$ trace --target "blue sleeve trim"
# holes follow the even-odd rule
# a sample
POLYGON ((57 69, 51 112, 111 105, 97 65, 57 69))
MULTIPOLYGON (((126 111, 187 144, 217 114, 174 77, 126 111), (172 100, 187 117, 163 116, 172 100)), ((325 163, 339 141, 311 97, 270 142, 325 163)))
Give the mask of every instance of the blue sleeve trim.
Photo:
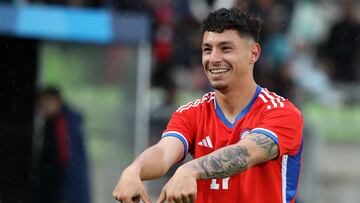
POLYGON ((184 157, 182 158, 185 158, 188 153, 188 143, 186 139, 181 133, 175 132, 166 132, 168 133, 164 133, 162 136, 162 138, 169 137, 175 137, 177 138, 183 143, 184 147, 184 157))
POLYGON ((286 185, 286 202, 290 202, 295 196, 297 192, 298 187, 298 183, 300 174, 301 162, 301 158, 303 147, 303 140, 297 154, 294 156, 288 156, 287 164, 286 185))
POLYGON ((257 133, 267 135, 269 137, 278 145, 279 143, 277 135, 271 131, 266 129, 261 129, 257 128, 253 130, 252 129, 251 133, 257 133))

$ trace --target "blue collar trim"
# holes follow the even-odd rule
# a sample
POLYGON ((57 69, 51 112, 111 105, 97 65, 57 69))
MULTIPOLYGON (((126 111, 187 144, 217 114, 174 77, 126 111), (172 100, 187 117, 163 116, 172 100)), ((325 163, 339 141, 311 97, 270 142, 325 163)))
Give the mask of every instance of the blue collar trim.
POLYGON ((239 113, 235 119, 234 123, 232 123, 226 119, 221 109, 216 100, 215 98, 215 101, 216 113, 220 119, 224 124, 230 128, 233 128, 238 120, 239 120, 245 116, 249 111, 260 93, 262 89, 258 84, 257 87, 257 88, 255 93, 253 97, 247 106, 239 113))

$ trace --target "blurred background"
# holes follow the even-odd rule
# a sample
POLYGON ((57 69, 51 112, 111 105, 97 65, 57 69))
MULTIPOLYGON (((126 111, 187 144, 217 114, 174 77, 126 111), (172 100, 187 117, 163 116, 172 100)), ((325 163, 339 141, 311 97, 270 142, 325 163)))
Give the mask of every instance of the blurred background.
MULTIPOLYGON (((91 202, 95 203, 112 202, 112 192, 121 172, 142 150, 158 141, 171 115, 177 107, 201 96, 210 89, 201 64, 201 42, 200 23, 209 12, 222 7, 240 6, 264 19, 261 37, 262 55, 255 67, 255 78, 257 83, 290 99, 302 110, 305 119, 303 163, 298 198, 299 203, 351 203, 360 202, 360 23, 360 3, 356 0, 136 0, 0 0, 0 203, 25 202, 91 202), (42 200, 46 196, 54 200, 42 200)), ((167 177, 158 180, 145 182, 150 194, 156 200, 163 186, 174 171, 172 168, 167 177)))

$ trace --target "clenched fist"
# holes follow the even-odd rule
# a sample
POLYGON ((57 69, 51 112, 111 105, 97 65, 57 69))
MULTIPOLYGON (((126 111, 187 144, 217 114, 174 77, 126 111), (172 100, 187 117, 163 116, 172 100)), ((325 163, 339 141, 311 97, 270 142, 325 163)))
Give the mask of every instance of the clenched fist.
POLYGON ((151 201, 143 184, 140 178, 140 176, 136 169, 130 168, 126 168, 123 172, 114 190, 113 195, 114 199, 118 200, 119 202, 126 203, 136 203, 140 202, 140 199, 142 199, 144 203, 151 203, 151 201))
POLYGON ((175 174, 173 176, 163 188, 159 198, 158 203, 164 203, 165 201, 169 203, 189 203, 194 202, 196 198, 197 188, 196 178, 194 174, 189 168, 183 167, 179 167, 175 174))

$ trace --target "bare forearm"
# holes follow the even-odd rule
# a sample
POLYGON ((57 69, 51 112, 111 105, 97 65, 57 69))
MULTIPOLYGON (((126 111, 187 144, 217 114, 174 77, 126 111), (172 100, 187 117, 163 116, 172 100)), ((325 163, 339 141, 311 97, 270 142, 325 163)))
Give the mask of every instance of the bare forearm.
POLYGON ((147 149, 137 157, 129 167, 127 167, 131 169, 138 173, 142 181, 143 180, 155 179, 164 176, 171 166, 167 162, 164 157, 164 153, 161 148, 157 147, 156 148, 156 145, 147 149))
POLYGON ((243 171, 249 168, 254 165, 270 160, 276 157, 278 153, 278 148, 276 144, 268 137, 260 134, 255 135, 251 136, 242 142, 219 149, 208 155, 191 161, 185 164, 184 167, 190 168, 195 174, 198 179, 223 178, 231 176, 235 174, 243 171))

